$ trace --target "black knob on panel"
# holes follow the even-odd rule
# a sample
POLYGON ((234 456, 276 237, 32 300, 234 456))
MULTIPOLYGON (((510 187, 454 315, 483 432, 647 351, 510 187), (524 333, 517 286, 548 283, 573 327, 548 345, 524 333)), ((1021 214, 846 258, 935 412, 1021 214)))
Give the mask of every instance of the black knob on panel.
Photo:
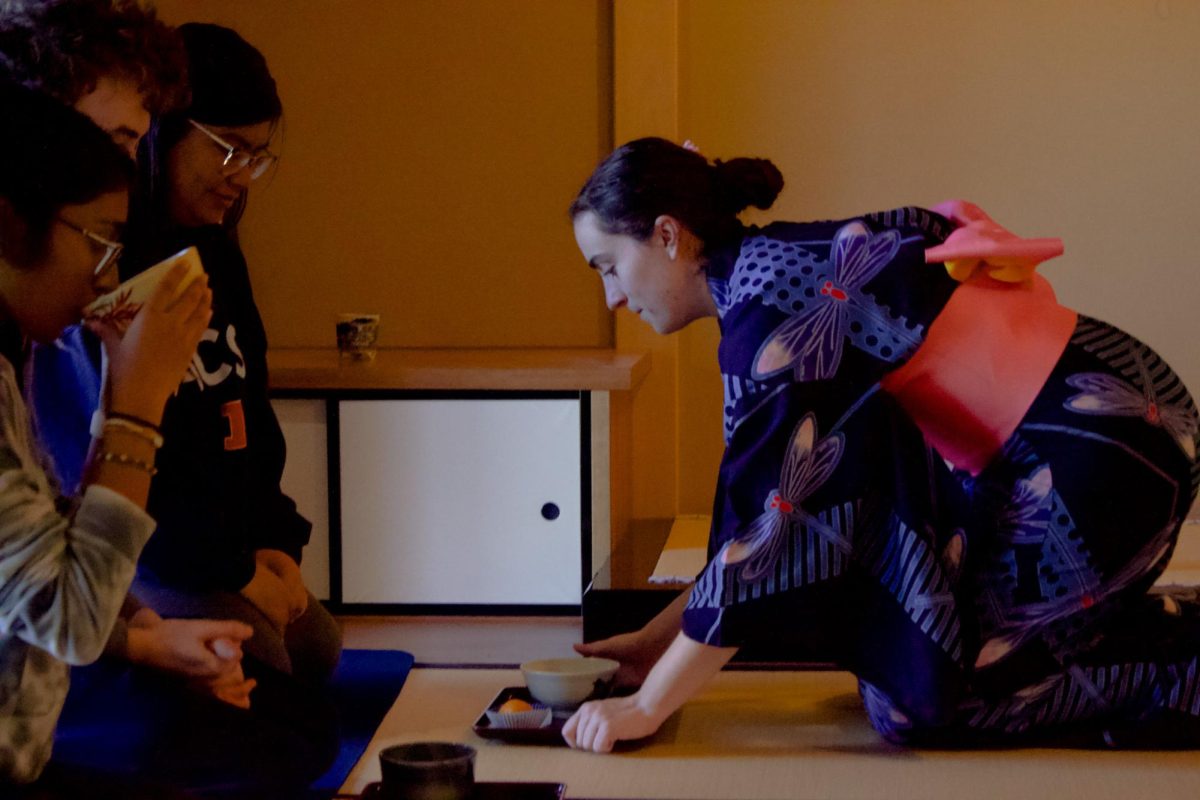
POLYGON ((557 504, 550 502, 543 505, 541 509, 541 514, 544 519, 551 521, 557 519, 560 515, 560 509, 557 504))

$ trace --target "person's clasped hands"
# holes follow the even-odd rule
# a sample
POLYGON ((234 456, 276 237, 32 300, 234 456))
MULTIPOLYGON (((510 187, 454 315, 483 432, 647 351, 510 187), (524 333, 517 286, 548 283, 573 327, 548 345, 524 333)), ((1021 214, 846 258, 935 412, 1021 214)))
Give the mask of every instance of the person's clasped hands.
POLYGON ((250 708, 250 694, 256 684, 255 680, 246 678, 242 669, 242 643, 253 635, 253 627, 234 620, 186 619, 164 619, 150 608, 141 608, 130 618, 128 626, 128 656, 130 661, 184 678, 192 688, 235 706, 246 709, 250 708))

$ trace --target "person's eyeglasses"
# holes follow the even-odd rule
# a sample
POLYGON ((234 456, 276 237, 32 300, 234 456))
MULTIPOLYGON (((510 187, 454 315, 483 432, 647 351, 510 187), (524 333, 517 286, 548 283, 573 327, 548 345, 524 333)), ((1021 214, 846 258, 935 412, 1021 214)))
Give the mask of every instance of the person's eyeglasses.
POLYGON ((93 277, 98 278, 105 277, 110 271, 116 268, 124 247, 122 243, 114 242, 91 231, 75 224, 61 217, 56 217, 57 221, 85 237, 94 247, 104 248, 104 252, 93 271, 93 277))
POLYGON ((265 149, 253 152, 242 150, 229 143, 207 127, 189 118, 188 122, 195 128, 207 136, 216 146, 225 151, 225 156, 222 167, 226 175, 231 175, 249 167, 251 180, 261 177, 278 159, 278 156, 265 149))

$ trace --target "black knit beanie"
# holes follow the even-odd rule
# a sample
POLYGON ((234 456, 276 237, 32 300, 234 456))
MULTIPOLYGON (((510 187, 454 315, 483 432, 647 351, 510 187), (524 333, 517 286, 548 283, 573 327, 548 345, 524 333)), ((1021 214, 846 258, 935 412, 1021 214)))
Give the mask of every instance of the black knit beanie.
POLYGON ((192 102, 186 115, 200 123, 224 126, 244 126, 276 119, 282 115, 282 106, 265 60, 261 53, 233 30, 218 25, 203 23, 185 23, 178 28, 186 47, 192 102))

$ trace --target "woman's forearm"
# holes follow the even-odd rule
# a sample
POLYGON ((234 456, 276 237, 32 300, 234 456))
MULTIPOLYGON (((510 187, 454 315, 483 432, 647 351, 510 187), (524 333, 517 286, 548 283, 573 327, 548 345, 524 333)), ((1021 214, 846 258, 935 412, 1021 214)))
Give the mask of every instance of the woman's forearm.
POLYGON ((679 593, 681 594, 644 626, 643 633, 651 640, 660 642, 664 651, 680 632, 683 613, 691 594, 691 587, 679 593))
POLYGON ((737 652, 737 648, 722 648, 701 644, 679 633, 661 658, 652 669, 636 695, 638 705, 647 714, 657 720, 659 724, 699 691, 737 652))
POLYGON ((153 469, 157 453, 155 446, 142 437, 119 431, 106 431, 102 439, 93 439, 89 447, 80 488, 93 484, 106 487, 123 495, 137 505, 144 508, 147 502, 153 469), (113 460, 105 460, 104 452, 108 452, 113 460))

